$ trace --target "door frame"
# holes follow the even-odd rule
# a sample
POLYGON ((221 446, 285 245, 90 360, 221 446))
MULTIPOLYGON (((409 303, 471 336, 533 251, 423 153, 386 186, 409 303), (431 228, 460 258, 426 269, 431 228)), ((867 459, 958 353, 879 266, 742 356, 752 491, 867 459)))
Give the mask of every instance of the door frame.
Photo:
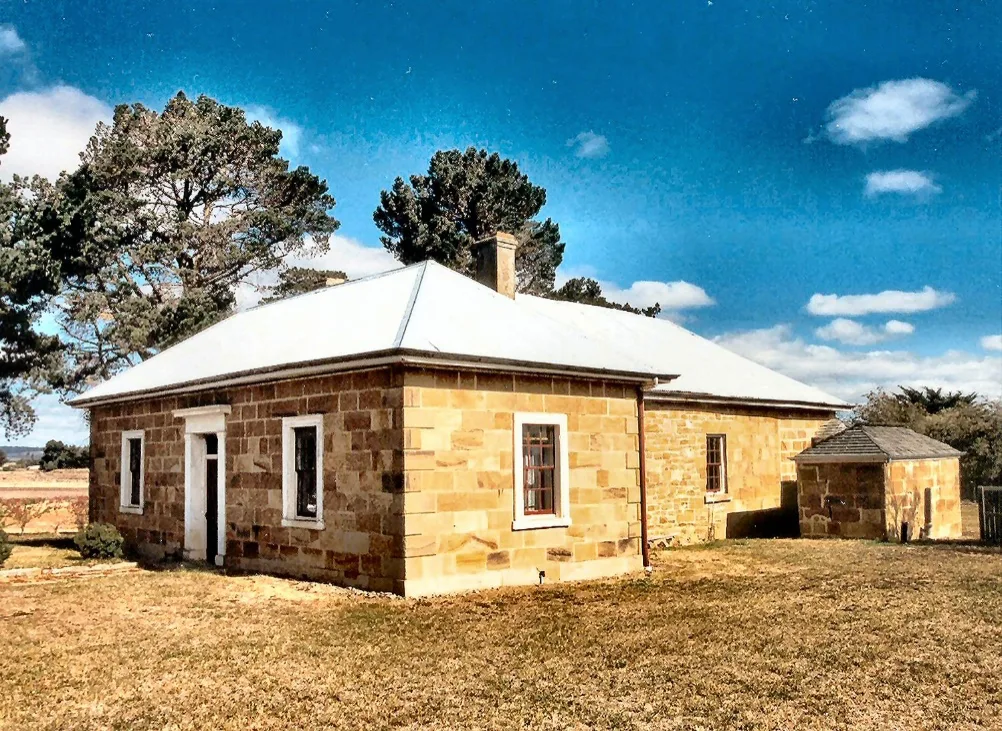
POLYGON ((213 405, 178 410, 174 411, 175 418, 185 418, 184 442, 185 446, 184 469, 185 532, 184 554, 187 559, 206 561, 206 545, 205 524, 206 502, 205 478, 206 472, 204 439, 198 438, 208 433, 216 434, 218 440, 217 491, 217 543, 215 555, 215 565, 224 566, 226 535, 226 500, 225 491, 226 461, 225 456, 226 418, 231 412, 230 405, 213 405))

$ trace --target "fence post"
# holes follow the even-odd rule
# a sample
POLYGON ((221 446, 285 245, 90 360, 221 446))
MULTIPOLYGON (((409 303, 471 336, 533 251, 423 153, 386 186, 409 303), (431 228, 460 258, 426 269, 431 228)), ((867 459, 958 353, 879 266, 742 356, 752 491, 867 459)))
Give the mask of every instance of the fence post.
POLYGON ((975 488, 978 507, 979 527, 979 537, 981 541, 986 541, 987 538, 986 533, 985 498, 985 491, 983 486, 976 486, 975 488))

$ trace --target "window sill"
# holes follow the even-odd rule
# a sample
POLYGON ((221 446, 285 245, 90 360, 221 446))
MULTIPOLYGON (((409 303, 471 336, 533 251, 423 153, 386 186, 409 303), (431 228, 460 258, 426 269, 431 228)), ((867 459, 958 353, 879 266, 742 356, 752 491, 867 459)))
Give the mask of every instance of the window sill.
POLYGON ((121 513, 126 513, 130 514, 143 515, 143 506, 127 505, 120 505, 119 509, 121 513))
POLYGON ((303 528, 317 530, 324 530, 325 525, 323 520, 303 519, 298 518, 296 519, 283 518, 280 524, 284 527, 288 527, 303 528))
POLYGON ((732 496, 728 493, 706 493, 704 497, 704 504, 710 504, 730 502, 732 500, 732 496))
POLYGON ((515 519, 512 523, 512 530, 523 530, 553 528, 567 527, 571 525, 571 521, 570 517, 545 515, 543 516, 523 516, 515 519))

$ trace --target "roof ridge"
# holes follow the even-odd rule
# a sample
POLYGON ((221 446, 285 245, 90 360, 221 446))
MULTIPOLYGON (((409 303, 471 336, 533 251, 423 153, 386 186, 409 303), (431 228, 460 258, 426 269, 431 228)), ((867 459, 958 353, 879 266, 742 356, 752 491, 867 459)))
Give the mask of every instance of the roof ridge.
MULTIPOLYGON (((402 272, 412 268, 420 267, 428 262, 423 261, 388 270, 371 274, 355 279, 348 279, 340 284, 331 286, 345 287, 373 280, 393 274, 402 272)), ((318 295, 326 292, 332 287, 326 286, 320 288, 275 300, 268 302, 260 302, 253 306, 233 314, 238 314, 258 310, 273 305, 313 295, 318 295)))
POLYGON ((428 266, 429 260, 426 260, 415 266, 420 266, 420 271, 415 280, 403 317, 392 347, 395 348, 400 348, 411 320, 416 301, 421 289, 428 266))

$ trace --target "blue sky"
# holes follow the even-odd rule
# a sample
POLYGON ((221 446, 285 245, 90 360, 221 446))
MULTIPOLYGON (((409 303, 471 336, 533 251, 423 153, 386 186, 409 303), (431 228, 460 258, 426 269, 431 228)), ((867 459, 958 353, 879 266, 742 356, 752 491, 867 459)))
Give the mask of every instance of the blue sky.
MULTIPOLYGON (((397 176, 423 171, 435 149, 476 144, 513 158, 549 194, 544 214, 558 221, 568 248, 561 276, 595 275, 613 295, 641 304, 657 298, 688 327, 778 369, 849 398, 876 386, 924 383, 1002 393, 1002 109, 1000 98, 1002 11, 989 2, 739 3, 731 0, 624 3, 545 2, 323 3, 136 3, 52 2, 0 2, 0 114, 10 117, 14 140, 2 171, 55 173, 69 165, 98 118, 106 118, 114 104, 140 101, 159 109, 178 88, 243 106, 287 132, 286 154, 326 178, 338 202, 339 236, 323 263, 359 275, 390 266, 371 218, 380 192, 397 176)), ((27 442, 85 434, 71 415, 45 401, 42 422, 27 442)))

